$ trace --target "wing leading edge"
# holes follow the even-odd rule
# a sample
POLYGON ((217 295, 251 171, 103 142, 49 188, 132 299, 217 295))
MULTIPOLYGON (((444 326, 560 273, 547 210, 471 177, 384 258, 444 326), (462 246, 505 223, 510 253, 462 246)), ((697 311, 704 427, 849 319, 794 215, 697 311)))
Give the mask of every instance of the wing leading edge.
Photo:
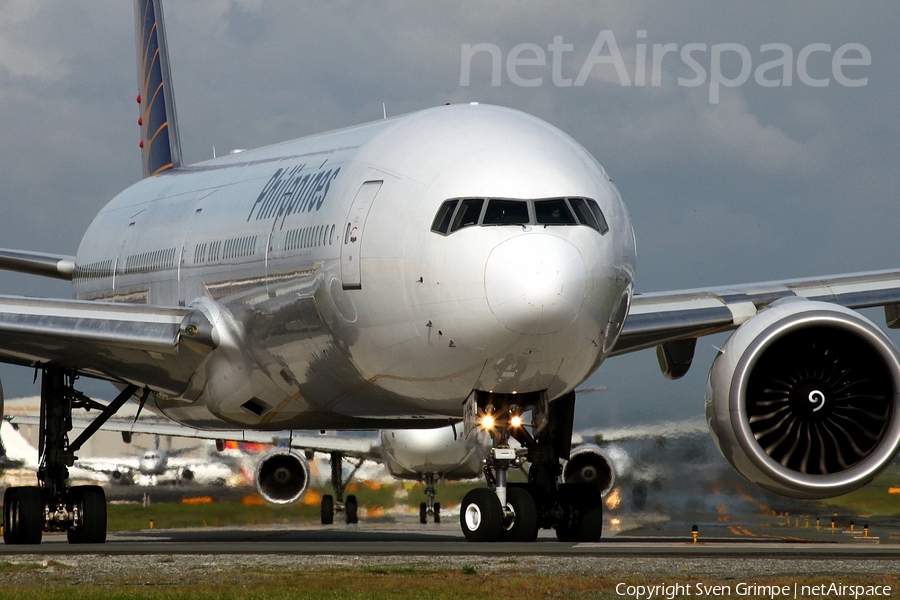
POLYGON ((888 328, 900 328, 900 270, 879 271, 688 290, 642 294, 635 295, 621 334, 611 354, 618 355, 734 329, 777 300, 792 297, 835 303, 853 309, 884 307, 888 328))
MULTIPOLYGON (((132 421, 121 419, 110 419, 101 426, 103 430, 134 434, 138 433, 196 439, 248 442, 275 446, 288 445, 292 448, 326 453, 339 452, 345 457, 372 460, 379 462, 383 461, 378 440, 359 437, 337 437, 285 431, 221 430, 201 430, 185 426, 172 422, 149 422, 145 420, 132 421)), ((25 425, 39 425, 39 416, 7 416, 8 422, 25 425)), ((85 429, 93 423, 86 419, 76 419, 72 423, 75 429, 85 429)))
POLYGON ((216 345, 213 327, 206 316, 195 307, 169 308, 141 305, 0 296, 0 361, 28 366, 51 365, 110 380, 126 382, 175 394, 183 391, 200 362, 216 345))

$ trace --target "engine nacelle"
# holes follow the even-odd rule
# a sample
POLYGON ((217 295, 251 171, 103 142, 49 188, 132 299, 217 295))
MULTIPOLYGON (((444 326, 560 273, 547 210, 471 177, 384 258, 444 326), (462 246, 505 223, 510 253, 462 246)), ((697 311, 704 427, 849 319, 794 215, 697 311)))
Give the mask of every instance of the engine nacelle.
POLYGON ((310 473, 309 466, 305 458, 300 453, 285 449, 277 449, 265 455, 258 464, 255 473, 255 480, 257 489, 263 500, 272 505, 280 507, 291 506, 301 501, 308 490, 310 483, 310 473))
POLYGON ((615 484, 617 477, 616 460, 597 445, 585 444, 573 450, 563 469, 563 478, 566 483, 589 483, 595 485, 600 491, 603 496, 610 492, 615 484))
POLYGON ((815 499, 845 494, 869 483, 892 461, 900 444, 900 352, 879 328, 857 312, 832 304, 793 298, 779 301, 745 323, 729 338, 714 361, 709 376, 706 406, 708 425, 721 452, 737 471, 763 488, 791 497, 815 499))

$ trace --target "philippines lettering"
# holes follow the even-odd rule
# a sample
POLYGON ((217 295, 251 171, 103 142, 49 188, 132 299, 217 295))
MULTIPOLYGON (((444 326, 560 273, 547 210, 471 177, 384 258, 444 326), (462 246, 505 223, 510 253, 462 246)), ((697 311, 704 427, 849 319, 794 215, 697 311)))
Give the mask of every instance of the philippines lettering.
POLYGON ((282 224, 285 217, 296 213, 317 211, 322 207, 331 185, 340 171, 340 167, 314 172, 303 173, 306 163, 289 168, 279 168, 268 181, 252 206, 247 221, 252 219, 259 220, 274 218, 282 218, 282 224))

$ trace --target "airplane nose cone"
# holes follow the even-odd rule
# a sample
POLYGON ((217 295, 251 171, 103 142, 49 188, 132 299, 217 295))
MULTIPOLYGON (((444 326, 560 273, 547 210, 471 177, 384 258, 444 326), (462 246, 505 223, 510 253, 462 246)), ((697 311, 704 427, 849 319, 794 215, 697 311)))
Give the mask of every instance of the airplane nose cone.
POLYGON ((489 256, 485 270, 485 290, 488 303, 495 317, 509 329, 518 333, 534 335, 550 334, 562 329, 576 318, 584 301, 586 272, 583 258, 577 248, 565 240, 547 234, 530 234, 516 237, 498 245, 489 256))

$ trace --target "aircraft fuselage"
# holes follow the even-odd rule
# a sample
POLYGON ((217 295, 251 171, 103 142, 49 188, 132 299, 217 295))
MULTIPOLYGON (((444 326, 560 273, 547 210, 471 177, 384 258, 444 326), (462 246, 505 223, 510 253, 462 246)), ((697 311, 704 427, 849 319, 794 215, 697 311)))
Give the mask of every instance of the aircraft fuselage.
POLYGON ((219 331, 218 346, 195 373, 173 377, 185 387, 157 386, 155 404, 168 416, 187 425, 209 428, 231 426, 271 429, 435 426, 462 417, 462 403, 473 390, 513 394, 545 392, 551 400, 574 389, 601 364, 619 333, 633 287, 635 249, 632 226, 619 194, 600 165, 570 137, 544 122, 516 111, 489 106, 447 106, 182 167, 140 181, 117 196, 98 215, 85 234, 77 255, 75 291, 78 298, 203 308, 219 331), (541 224, 535 199, 589 198, 597 203, 609 229, 603 232, 580 223, 541 224), (450 199, 482 199, 482 223, 467 226, 459 205, 456 231, 433 231, 439 209, 450 199), (488 225, 488 199, 530 200, 528 223, 488 225))

